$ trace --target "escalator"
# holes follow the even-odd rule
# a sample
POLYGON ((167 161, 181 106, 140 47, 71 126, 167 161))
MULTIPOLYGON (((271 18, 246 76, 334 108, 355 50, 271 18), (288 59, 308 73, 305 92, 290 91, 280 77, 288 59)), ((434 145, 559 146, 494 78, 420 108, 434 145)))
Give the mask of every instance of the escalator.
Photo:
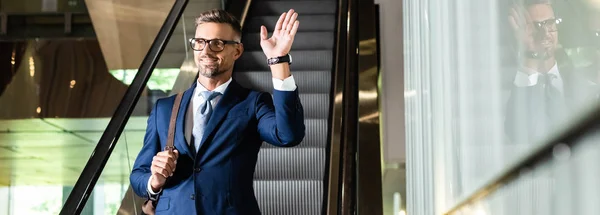
MULTIPOLYGON (((241 58, 236 61, 234 77, 241 85, 253 89, 268 92, 272 91, 271 75, 259 43, 260 25, 265 25, 271 33, 280 14, 292 8, 299 12, 300 27, 290 53, 293 59, 291 70, 299 90, 305 113, 306 136, 300 146, 289 148, 282 148, 263 143, 256 166, 254 181, 254 189, 262 214, 322 214, 326 209, 329 178, 329 157, 331 140, 331 110, 333 109, 335 76, 337 20, 339 19, 337 9, 339 2, 335 0, 306 1, 302 0, 254 0, 246 7, 244 1, 230 1, 226 7, 228 11, 242 18, 243 28, 242 40, 245 50, 241 58)), ((122 132, 139 97, 139 90, 145 85, 162 53, 172 34, 187 3, 185 0, 177 0, 129 88, 76 184, 64 205, 61 214, 80 214, 98 179, 103 172, 103 168, 110 156, 122 132)), ((140 212, 142 198, 134 197, 130 188, 124 198, 119 210, 119 214, 135 214, 140 212)), ((128 153, 137 155, 136 150, 128 153)))
POLYGON ((263 214, 316 215, 321 213, 323 198, 324 171, 327 156, 326 151, 327 144, 328 120, 330 113, 331 80, 333 68, 335 23, 337 2, 333 0, 310 1, 302 0, 282 0, 278 1, 260 0, 254 0, 250 6, 243 29, 242 41, 245 49, 244 53, 235 66, 234 77, 242 86, 261 91, 268 92, 272 91, 271 73, 265 61, 265 56, 260 46, 260 26, 264 24, 271 33, 281 13, 293 8, 299 14, 300 26, 295 38, 291 53, 292 59, 291 70, 297 85, 305 113, 306 136, 300 145, 290 148, 275 147, 267 143, 263 143, 256 166, 254 181, 255 194, 260 207, 263 214))

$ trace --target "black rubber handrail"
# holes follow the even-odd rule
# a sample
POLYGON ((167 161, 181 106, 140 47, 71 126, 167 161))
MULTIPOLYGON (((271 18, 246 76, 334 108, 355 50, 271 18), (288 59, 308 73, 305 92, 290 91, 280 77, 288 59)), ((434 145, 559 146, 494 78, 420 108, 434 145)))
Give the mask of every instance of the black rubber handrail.
POLYGON ((332 95, 331 132, 329 137, 330 143, 328 170, 327 178, 328 182, 325 196, 327 196, 326 206, 323 210, 323 214, 354 214, 356 210, 356 150, 358 139, 357 133, 358 131, 358 72, 357 55, 356 50, 358 46, 358 12, 357 8, 358 0, 338 0, 337 25, 335 55, 335 66, 333 78, 332 95))
POLYGON ((189 0, 176 0, 166 19, 148 52, 141 64, 137 73, 133 81, 127 90, 92 154, 64 205, 60 213, 61 215, 80 214, 84 207, 112 152, 118 141, 120 136, 144 89, 147 83, 179 20, 189 0))

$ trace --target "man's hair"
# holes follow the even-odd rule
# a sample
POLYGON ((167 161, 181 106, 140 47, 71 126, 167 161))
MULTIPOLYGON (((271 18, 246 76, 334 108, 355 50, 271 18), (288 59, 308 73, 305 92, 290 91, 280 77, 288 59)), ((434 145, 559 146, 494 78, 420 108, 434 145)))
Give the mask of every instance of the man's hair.
POLYGON ((241 30, 241 26, 239 20, 234 16, 226 11, 218 9, 213 9, 202 13, 197 17, 195 23, 197 28, 200 24, 209 23, 222 23, 230 25, 233 29, 237 35, 238 38, 241 38, 242 31, 241 30))

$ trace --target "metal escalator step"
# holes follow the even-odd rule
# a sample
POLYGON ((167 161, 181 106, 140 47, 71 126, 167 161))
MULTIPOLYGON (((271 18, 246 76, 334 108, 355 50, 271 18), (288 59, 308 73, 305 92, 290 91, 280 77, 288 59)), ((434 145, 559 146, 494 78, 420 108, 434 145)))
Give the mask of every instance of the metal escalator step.
MULTIPOLYGON (((295 51, 292 50, 290 54, 292 57, 292 63, 290 67, 292 71, 315 71, 313 70, 329 71, 332 69, 333 59, 333 54, 331 50, 295 51)), ((236 71, 243 70, 250 70, 259 71, 263 70, 268 71, 269 67, 267 64, 265 54, 261 51, 251 51, 249 52, 244 52, 240 58, 236 61, 235 68, 236 71)))
MULTIPOLYGON (((299 16, 298 19, 300 22, 298 32, 311 31, 333 31, 335 28, 335 15, 305 15, 303 16, 299 16)), ((276 16, 266 16, 248 17, 247 23, 246 23, 244 28, 244 32, 249 33, 255 33, 260 32, 260 26, 265 25, 268 31, 272 32, 279 17, 278 15, 276 16)))
POLYGON ((323 196, 323 189, 322 180, 316 180, 280 181, 254 180, 254 188, 256 197, 259 203, 259 206, 263 215, 320 215, 323 196))
POLYGON ((195 17, 197 16, 201 13, 209 9, 216 8, 220 8, 221 6, 221 2, 219 1, 207 1, 203 0, 199 1, 197 0, 191 0, 193 1, 189 1, 184 10, 183 15, 184 17, 188 17, 190 16, 195 17))
POLYGON ((254 176, 254 180, 322 180, 323 176, 326 156, 325 155, 325 148, 298 148, 294 147, 288 148, 278 147, 276 148, 261 148, 259 153, 254 176))
POLYGON ((251 5, 249 15, 253 17, 254 16, 275 16, 280 15, 284 12, 286 12, 290 9, 294 9, 300 16, 319 14, 336 14, 337 1, 316 1, 312 0, 310 1, 257 1, 251 5))
MULTIPOLYGON (((305 122, 306 131, 305 136, 303 140, 299 145, 293 148, 319 148, 317 147, 325 148, 327 143, 327 129, 328 131, 327 119, 306 119, 305 122)), ((279 148, 277 147, 265 142, 263 142, 262 147, 265 148, 279 148)))
MULTIPOLYGON (((331 71, 292 71, 292 75, 300 93, 330 93, 331 77, 331 71)), ((264 92, 272 92, 273 88, 272 75, 270 71, 240 71, 242 70, 233 72, 233 77, 243 86, 252 89, 264 92)))
POLYGON ((325 94, 305 94, 301 93, 299 96, 303 106, 304 112, 304 117, 307 119, 327 119, 329 114, 329 93, 325 94))
MULTIPOLYGON (((298 32, 295 37, 293 45, 291 50, 295 51, 306 50, 317 50, 334 49, 334 31, 329 32, 298 32)), ((255 51, 262 50, 260 46, 260 33, 248 33, 243 36, 242 41, 245 51, 255 51)))

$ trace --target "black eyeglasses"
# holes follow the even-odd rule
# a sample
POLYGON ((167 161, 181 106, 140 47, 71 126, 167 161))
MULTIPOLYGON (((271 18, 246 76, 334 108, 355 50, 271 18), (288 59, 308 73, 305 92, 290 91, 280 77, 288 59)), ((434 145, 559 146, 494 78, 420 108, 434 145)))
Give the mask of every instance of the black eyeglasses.
POLYGON ((216 39, 208 40, 200 38, 191 38, 189 41, 191 48, 196 51, 203 51, 206 46, 206 44, 209 44, 209 47, 211 51, 215 52, 219 52, 224 50, 226 44, 239 44, 240 42, 226 40, 216 39))
POLYGON ((558 26, 562 21, 562 19, 560 18, 552 18, 539 22, 535 22, 533 23, 535 27, 536 27, 540 30, 546 30, 549 32, 556 32, 558 29, 557 25, 558 26))

